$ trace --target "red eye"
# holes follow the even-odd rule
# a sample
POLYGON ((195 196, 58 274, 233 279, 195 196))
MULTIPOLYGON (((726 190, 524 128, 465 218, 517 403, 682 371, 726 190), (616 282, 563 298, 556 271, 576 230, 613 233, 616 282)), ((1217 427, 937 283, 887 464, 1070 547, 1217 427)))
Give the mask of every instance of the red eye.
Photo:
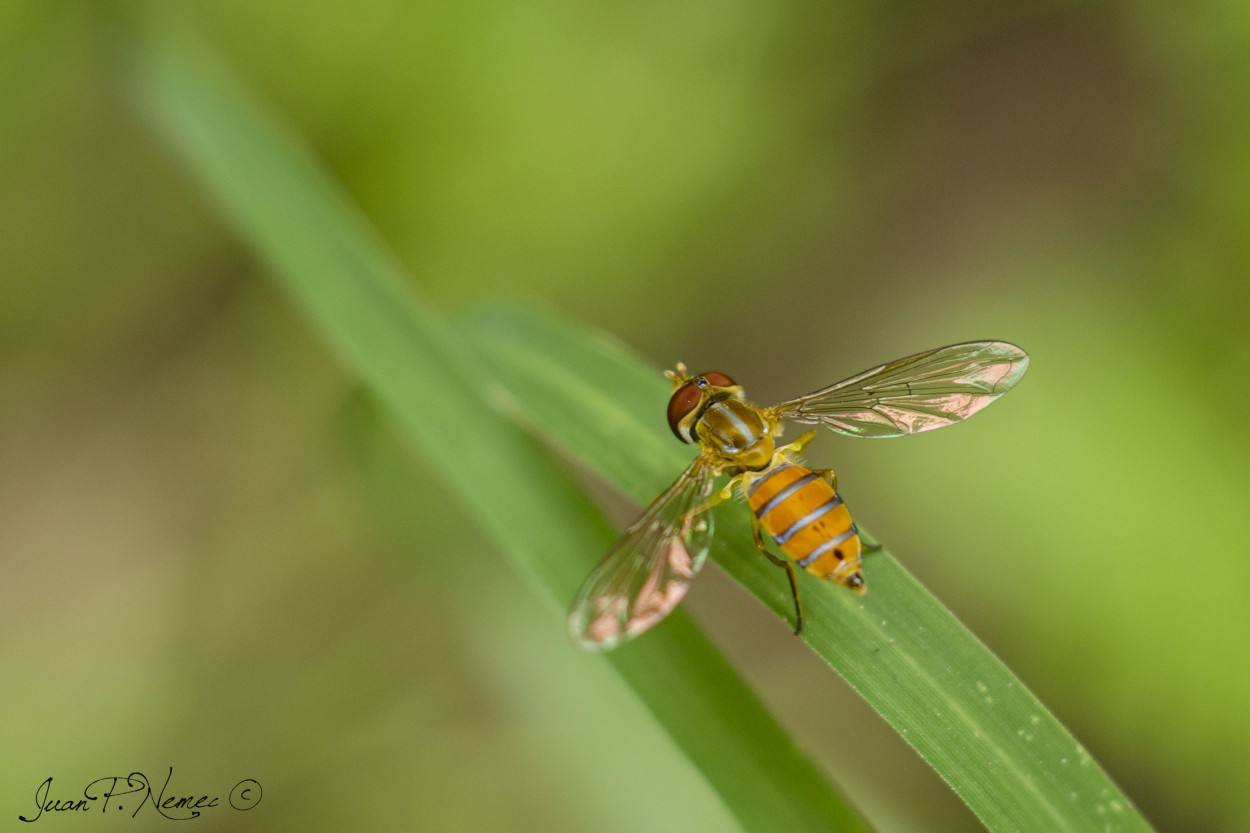
POLYGON ((689 414, 699 403, 702 397, 702 393, 696 382, 687 382, 677 389, 673 394, 668 405, 667 414, 670 428, 676 436, 684 442, 690 441, 680 433, 678 426, 681 420, 689 414))
POLYGON ((719 387, 729 387, 737 385, 733 380, 725 374, 718 372, 708 372, 701 375, 711 385, 719 387))

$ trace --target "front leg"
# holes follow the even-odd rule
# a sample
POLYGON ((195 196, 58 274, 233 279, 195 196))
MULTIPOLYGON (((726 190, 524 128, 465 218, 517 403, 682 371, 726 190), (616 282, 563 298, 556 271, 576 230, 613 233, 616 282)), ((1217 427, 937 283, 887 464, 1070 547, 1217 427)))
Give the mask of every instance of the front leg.
POLYGON ((734 487, 742 484, 745 475, 740 474, 731 478, 722 489, 708 497, 705 501, 688 513, 686 517, 692 518, 714 507, 720 503, 731 498, 733 494, 734 487))

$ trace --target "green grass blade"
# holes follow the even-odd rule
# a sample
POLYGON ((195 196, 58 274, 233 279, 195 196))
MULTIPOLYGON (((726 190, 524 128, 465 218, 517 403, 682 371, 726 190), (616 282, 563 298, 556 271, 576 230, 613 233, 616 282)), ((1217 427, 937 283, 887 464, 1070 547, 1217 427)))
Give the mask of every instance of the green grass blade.
MULTIPOLYGON (((805 615, 804 641, 855 688, 939 772, 991 831, 1097 831, 1147 831, 1149 825, 1088 753, 1000 661, 885 551, 868 556, 866 571, 872 591, 862 598, 801 573, 805 615)), ((512 401, 515 413, 640 502, 654 497, 690 461, 692 450, 675 442, 663 421, 663 408, 671 389, 667 381, 611 340, 534 310, 498 306, 473 315, 466 325, 512 401)), ((792 617, 792 604, 784 577, 755 551, 741 505, 718 509, 718 538, 712 556, 728 572, 780 616, 792 617)))
MULTIPOLYGON (((586 560, 604 551, 614 535, 598 512, 532 437, 488 407, 481 393, 487 383, 471 352, 457 340, 447 322, 404 282, 402 270, 357 209, 296 140, 251 100, 202 48, 175 29, 160 25, 126 39, 130 86, 146 118, 185 161, 225 219, 254 250, 332 348, 388 408, 525 579, 563 616, 563 607, 582 579, 586 560)), ((866 830, 866 826, 834 792, 737 675, 686 618, 678 614, 664 633, 610 659, 748 831, 866 830)), ((480 564, 466 563, 466 581, 480 564)), ((562 629, 562 619, 553 614, 552 629, 562 629)))

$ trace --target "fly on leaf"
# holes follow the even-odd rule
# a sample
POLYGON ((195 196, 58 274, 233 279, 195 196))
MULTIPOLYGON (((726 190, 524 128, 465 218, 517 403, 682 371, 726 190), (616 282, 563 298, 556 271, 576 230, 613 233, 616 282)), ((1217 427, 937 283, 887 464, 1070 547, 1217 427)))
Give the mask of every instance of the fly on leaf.
POLYGON ((678 605, 707 556, 713 530, 710 508, 738 491, 750 506, 755 545, 764 555, 787 571, 795 606, 795 634, 802 630, 802 610, 793 566, 862 594, 867 589, 862 570, 863 543, 849 511, 838 492, 833 470, 806 468, 797 455, 816 433, 810 430, 787 445, 776 445, 785 421, 824 426, 844 435, 873 438, 897 437, 946 427, 972 416, 1013 387, 1025 373, 1030 359, 1022 349, 1004 341, 982 341, 940 347, 867 370, 839 383, 765 409, 746 401, 742 387, 726 374, 713 371, 690 377, 682 363, 666 374, 674 384, 667 411, 669 427, 681 441, 698 446, 700 452, 685 471, 621 535, 602 562, 591 572, 574 600, 567 625, 575 644, 592 652, 612 649, 657 624, 678 605), (765 545, 765 532, 785 557, 773 554, 765 545), (716 475, 731 477, 721 490, 713 488, 716 475))

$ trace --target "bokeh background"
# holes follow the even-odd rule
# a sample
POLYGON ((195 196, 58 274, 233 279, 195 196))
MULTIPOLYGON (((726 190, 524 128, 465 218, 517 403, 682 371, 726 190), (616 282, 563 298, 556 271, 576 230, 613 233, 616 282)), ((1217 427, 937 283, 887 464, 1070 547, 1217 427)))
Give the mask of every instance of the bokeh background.
MULTIPOLYGON (((1250 232, 1250 6, 1239 4, 795 2, 649 3, 217 0, 180 4, 186 19, 344 182, 426 293, 450 315, 499 297, 533 300, 612 332, 660 368, 676 361, 731 371, 761 403, 790 397, 889 359, 947 342, 1002 337, 1027 347, 1034 363, 1021 388, 967 427, 891 443, 821 438, 809 458, 835 468, 857 515, 1035 690, 1164 832, 1250 830, 1250 510, 1250 232)), ((0 2, 0 460, 0 819, 34 811, 34 790, 49 774, 66 797, 94 778, 137 770, 200 794, 253 776, 267 791, 256 812, 202 818, 213 829, 606 831, 725 829, 727 813, 602 662, 572 652, 559 621, 528 595, 421 461, 371 419, 367 400, 132 108, 118 79, 112 7, 95 2, 0 2)), ((972 831, 980 826, 920 760, 771 616, 711 568, 688 604, 791 731, 882 830, 972 831)), ((107 825, 137 831, 171 823, 145 812, 107 825)), ((103 829, 101 820, 57 819, 59 827, 103 829)))

